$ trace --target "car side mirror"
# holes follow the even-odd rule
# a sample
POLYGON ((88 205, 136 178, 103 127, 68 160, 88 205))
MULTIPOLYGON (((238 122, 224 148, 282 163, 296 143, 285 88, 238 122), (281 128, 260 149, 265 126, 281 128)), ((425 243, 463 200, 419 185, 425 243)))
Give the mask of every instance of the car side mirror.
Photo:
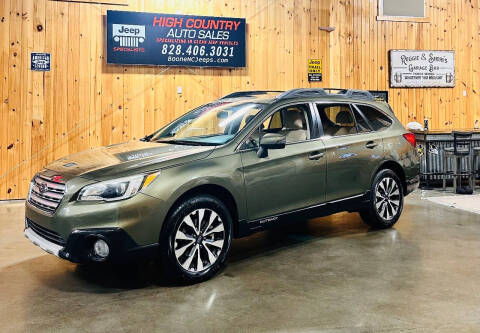
POLYGON ((257 152, 257 156, 260 158, 263 158, 268 156, 268 150, 271 149, 281 149, 285 148, 286 142, 286 137, 283 135, 275 133, 268 133, 261 137, 260 144, 260 146, 257 152))

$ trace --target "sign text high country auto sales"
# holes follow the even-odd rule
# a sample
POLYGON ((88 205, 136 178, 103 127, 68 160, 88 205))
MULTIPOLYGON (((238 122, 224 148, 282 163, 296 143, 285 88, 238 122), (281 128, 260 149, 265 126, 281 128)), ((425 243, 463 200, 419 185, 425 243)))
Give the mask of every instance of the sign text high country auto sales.
POLYGON ((179 66, 232 67, 245 67, 245 19, 241 18, 212 17, 116 11, 107 11, 107 63, 118 64, 133 64, 179 66))

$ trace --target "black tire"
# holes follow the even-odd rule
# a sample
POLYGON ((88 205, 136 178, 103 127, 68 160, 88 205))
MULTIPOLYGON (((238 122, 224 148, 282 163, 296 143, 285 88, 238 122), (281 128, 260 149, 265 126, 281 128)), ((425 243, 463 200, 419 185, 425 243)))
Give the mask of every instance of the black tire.
POLYGON ((191 284, 204 281, 216 275, 226 263, 231 246, 233 228, 231 214, 225 205, 218 199, 210 195, 199 195, 187 199, 176 206, 165 222, 160 239, 160 253, 162 264, 162 270, 165 277, 173 282, 181 282, 191 284), (199 225, 199 216, 202 217, 199 225), (195 239, 194 243, 190 242, 195 239), (223 236, 223 244, 221 242, 223 236))
POLYGON ((359 212, 362 219, 366 224, 376 229, 383 229, 392 227, 398 220, 402 212, 403 208, 404 196, 402 183, 396 173, 389 169, 383 169, 376 174, 372 183, 370 194, 369 207, 359 212), (387 192, 383 191, 384 187, 388 187, 387 192), (387 193, 390 189, 391 193, 387 193), (391 183, 393 180, 395 183, 391 183))

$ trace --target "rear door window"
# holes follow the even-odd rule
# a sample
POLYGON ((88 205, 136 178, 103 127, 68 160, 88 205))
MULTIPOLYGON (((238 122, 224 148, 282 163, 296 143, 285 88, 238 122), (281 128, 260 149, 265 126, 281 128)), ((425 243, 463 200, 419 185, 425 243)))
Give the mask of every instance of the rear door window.
POLYGON ((371 132, 371 129, 368 123, 362 115, 355 109, 353 109, 353 110, 357 124, 357 128, 360 134, 361 133, 366 133, 371 132))
POLYGON ((378 110, 372 107, 365 105, 356 105, 360 110, 366 118, 374 131, 379 131, 387 128, 391 126, 392 122, 392 120, 384 114, 378 110))
POLYGON ((317 108, 321 119, 323 131, 324 135, 333 137, 338 136, 349 135, 358 133, 357 128, 355 123, 355 119, 349 104, 317 104, 317 108))

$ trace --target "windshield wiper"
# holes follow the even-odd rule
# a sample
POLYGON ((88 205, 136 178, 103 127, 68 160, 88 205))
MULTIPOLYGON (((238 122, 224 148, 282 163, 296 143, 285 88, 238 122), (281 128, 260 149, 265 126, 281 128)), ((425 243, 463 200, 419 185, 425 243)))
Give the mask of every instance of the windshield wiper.
POLYGON ((151 135, 146 135, 146 136, 140 139, 140 141, 147 142, 149 142, 152 138, 154 134, 149 134, 151 135))
POLYGON ((205 142, 201 142, 186 140, 156 140, 154 141, 159 143, 178 144, 182 145, 201 146, 215 146, 219 144, 215 143, 205 142))

